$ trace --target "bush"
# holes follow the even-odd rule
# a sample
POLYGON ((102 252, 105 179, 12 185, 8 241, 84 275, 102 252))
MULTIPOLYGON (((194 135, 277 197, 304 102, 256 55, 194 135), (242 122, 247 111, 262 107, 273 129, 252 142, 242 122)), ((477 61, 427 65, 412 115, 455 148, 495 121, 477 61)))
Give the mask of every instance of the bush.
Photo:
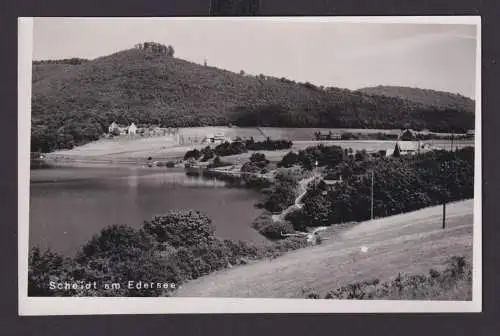
POLYGON ((91 257, 100 257, 112 255, 117 255, 124 258, 135 253, 135 250, 150 250, 156 245, 152 237, 142 230, 137 230, 124 225, 111 225, 101 230, 99 234, 93 236, 91 240, 84 245, 78 255, 77 260, 81 262, 91 257))
POLYGON ((215 231, 209 218, 204 214, 198 211, 188 210, 181 211, 168 211, 165 215, 153 217, 153 220, 144 222, 144 231, 156 238, 155 239, 160 242, 167 242, 176 248, 181 247, 191 247, 211 242, 215 231))
POLYGON ((247 150, 244 143, 236 141, 235 142, 229 143, 230 142, 225 142, 216 146, 214 150, 215 155, 220 156, 226 156, 239 154, 247 152, 247 150))
POLYGON ((216 156, 213 161, 213 162, 206 167, 211 168, 215 168, 227 166, 231 166, 233 164, 231 163, 222 161, 219 156, 216 156))
POLYGON ((259 233, 268 238, 274 240, 286 238, 281 233, 286 234, 295 232, 292 226, 289 222, 279 221, 274 221, 269 213, 264 213, 255 219, 253 223, 252 222, 252 227, 256 229, 259 233))
POLYGON ((278 167, 282 167, 289 168, 298 163, 299 163, 299 156, 295 153, 291 151, 288 153, 287 153, 277 165, 278 167))
POLYGON ((205 148, 201 150, 201 153, 203 156, 201 160, 201 161, 205 162, 213 158, 214 158, 215 154, 213 150, 212 150, 210 146, 206 146, 205 148))
POLYGON ((269 179, 265 178, 258 177, 254 175, 245 175, 245 173, 242 177, 246 187, 249 188, 259 190, 263 193, 267 187, 268 189, 272 184, 272 183, 269 179))
POLYGON ((194 150, 190 150, 185 153, 184 158, 185 161, 190 159, 194 159, 197 160, 202 156, 201 152, 197 149, 192 149, 194 150))
POLYGON ((348 284, 337 289, 329 292, 325 295, 325 299, 377 299, 406 300, 410 299, 423 300, 471 300, 472 296, 472 271, 470 263, 466 261, 463 257, 452 257, 443 272, 439 272, 433 269, 430 270, 429 275, 404 275, 400 274, 391 280, 383 283, 376 279, 348 284))
POLYGON ((71 281, 73 280, 72 271, 72 261, 69 259, 64 257, 57 253, 48 250, 42 253, 38 247, 35 247, 30 250, 28 265, 28 296, 71 296, 76 294, 76 290, 70 290, 50 289, 50 281, 58 282, 71 281))
POLYGON ((282 168, 276 172, 274 184, 271 187, 270 193, 266 197, 265 201, 263 203, 264 208, 273 213, 280 212, 284 210, 295 202, 295 198, 297 193, 298 181, 300 180, 301 176, 300 172, 290 169, 282 168))

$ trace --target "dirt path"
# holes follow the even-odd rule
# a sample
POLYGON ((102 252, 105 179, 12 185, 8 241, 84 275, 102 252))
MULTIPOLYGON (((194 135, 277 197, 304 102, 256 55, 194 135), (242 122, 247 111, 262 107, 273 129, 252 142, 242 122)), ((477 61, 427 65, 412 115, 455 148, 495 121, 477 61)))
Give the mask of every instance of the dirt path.
POLYGON ((303 179, 300 181, 298 186, 299 194, 296 198, 294 204, 291 205, 279 214, 272 215, 272 219, 276 222, 276 221, 283 220, 285 219, 287 214, 297 209, 302 209, 303 205, 304 204, 300 203, 302 199, 307 193, 307 187, 309 183, 319 176, 319 175, 315 174, 314 175, 308 178, 303 179))
POLYGON ((218 272, 187 283, 178 290, 176 296, 203 297, 242 297, 271 298, 304 297, 304 290, 312 289, 320 295, 351 282, 377 278, 383 281, 396 276, 398 272, 410 274, 426 274, 430 268, 438 267, 453 255, 472 256, 473 200, 467 200, 447 205, 447 227, 443 230, 441 226, 442 206, 432 207, 405 214, 364 222, 348 229, 335 239, 331 239, 319 245, 291 252, 273 260, 267 260, 218 272), (361 251, 362 246, 366 247, 366 252, 361 251))

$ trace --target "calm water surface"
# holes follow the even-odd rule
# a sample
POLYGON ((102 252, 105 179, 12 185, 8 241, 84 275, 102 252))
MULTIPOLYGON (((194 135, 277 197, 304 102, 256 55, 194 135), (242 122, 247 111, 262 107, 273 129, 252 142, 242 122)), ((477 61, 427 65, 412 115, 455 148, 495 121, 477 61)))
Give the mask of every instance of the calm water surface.
POLYGON ((83 168, 62 167, 31 171, 30 196, 30 246, 36 245, 69 255, 73 254, 95 234, 108 225, 117 224, 124 224, 138 228, 142 226, 144 220, 149 220, 153 216, 174 209, 195 209, 206 213, 212 220, 218 236, 223 238, 256 242, 265 242, 264 238, 251 228, 251 221, 262 212, 253 206, 258 199, 258 193, 249 190, 223 187, 223 181, 208 181, 186 176, 182 171, 174 172, 156 169, 119 167, 115 168, 83 168))

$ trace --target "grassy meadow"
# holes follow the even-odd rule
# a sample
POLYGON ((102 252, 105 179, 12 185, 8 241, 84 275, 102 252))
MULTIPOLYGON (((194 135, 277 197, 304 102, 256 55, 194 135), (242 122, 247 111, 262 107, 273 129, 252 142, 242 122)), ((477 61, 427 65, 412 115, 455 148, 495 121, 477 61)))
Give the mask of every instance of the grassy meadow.
MULTIPOLYGON (((123 136, 111 139, 102 139, 68 150, 61 150, 50 153, 46 157, 94 162, 108 162, 141 163, 150 157, 155 160, 173 160, 182 158, 186 151, 195 148, 200 149, 208 144, 201 141, 209 135, 222 134, 233 139, 237 137, 248 140, 251 136, 257 141, 263 141, 268 137, 274 140, 285 139, 293 141, 292 151, 296 151, 319 144, 340 146, 344 148, 351 148, 355 151, 360 150, 374 151, 392 149, 395 141, 385 140, 350 140, 316 141, 312 140, 316 130, 324 133, 340 131, 339 129, 315 128, 258 128, 250 127, 246 128, 238 127, 192 127, 179 129, 179 136, 185 140, 179 145, 178 138, 171 136, 147 137, 143 138, 123 136)), ((249 159, 253 151, 225 157, 225 161, 240 165, 249 159)), ((273 162, 278 162, 290 150, 260 151, 265 154, 267 159, 273 162)), ((448 149, 452 146, 450 140, 427 140, 420 143, 431 143, 435 148, 448 149)), ((460 148, 466 146, 473 146, 473 140, 460 140, 454 142, 454 148, 460 148)), ((370 129, 362 130, 352 128, 351 132, 379 133, 383 131, 370 129)), ((385 130, 384 132, 393 133, 400 130, 385 130)))
POLYGON ((413 212, 360 223, 338 234, 329 235, 327 230, 322 236, 326 238, 321 245, 295 251, 271 261, 264 261, 214 273, 187 283, 175 294, 179 296, 237 297, 276 298, 280 297, 299 298, 309 291, 316 293, 322 298, 330 291, 350 283, 363 281, 375 278, 385 281, 393 280, 398 273, 411 274, 428 274, 430 269, 444 267, 451 256, 460 255, 470 260, 472 256, 473 208, 473 200, 466 200, 447 205, 447 229, 441 229, 442 210, 441 206, 427 208, 413 212), (367 248, 366 252, 361 251, 362 246, 367 248))

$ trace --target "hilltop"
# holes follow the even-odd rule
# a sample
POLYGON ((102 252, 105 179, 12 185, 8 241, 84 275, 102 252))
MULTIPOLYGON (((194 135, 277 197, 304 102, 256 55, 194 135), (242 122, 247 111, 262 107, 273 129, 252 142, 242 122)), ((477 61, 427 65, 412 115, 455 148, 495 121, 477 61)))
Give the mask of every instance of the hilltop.
POLYGON ((104 133, 111 122, 126 123, 133 121, 140 124, 160 123, 168 127, 183 127, 225 125, 291 127, 372 128, 426 128, 438 131, 463 131, 474 127, 474 116, 464 107, 446 108, 418 103, 409 100, 337 88, 318 87, 310 83, 299 83, 283 78, 274 78, 263 75, 253 76, 197 64, 173 57, 173 50, 169 53, 136 47, 92 60, 82 60, 75 62, 43 61, 33 65, 32 104, 32 149, 47 151, 79 145, 98 139, 104 133))
POLYGON ((373 95, 392 97, 404 99, 421 104, 435 106, 440 108, 463 109, 472 113, 475 111, 475 101, 459 94, 433 90, 409 87, 391 86, 384 86, 380 86, 363 88, 357 91, 373 95))

